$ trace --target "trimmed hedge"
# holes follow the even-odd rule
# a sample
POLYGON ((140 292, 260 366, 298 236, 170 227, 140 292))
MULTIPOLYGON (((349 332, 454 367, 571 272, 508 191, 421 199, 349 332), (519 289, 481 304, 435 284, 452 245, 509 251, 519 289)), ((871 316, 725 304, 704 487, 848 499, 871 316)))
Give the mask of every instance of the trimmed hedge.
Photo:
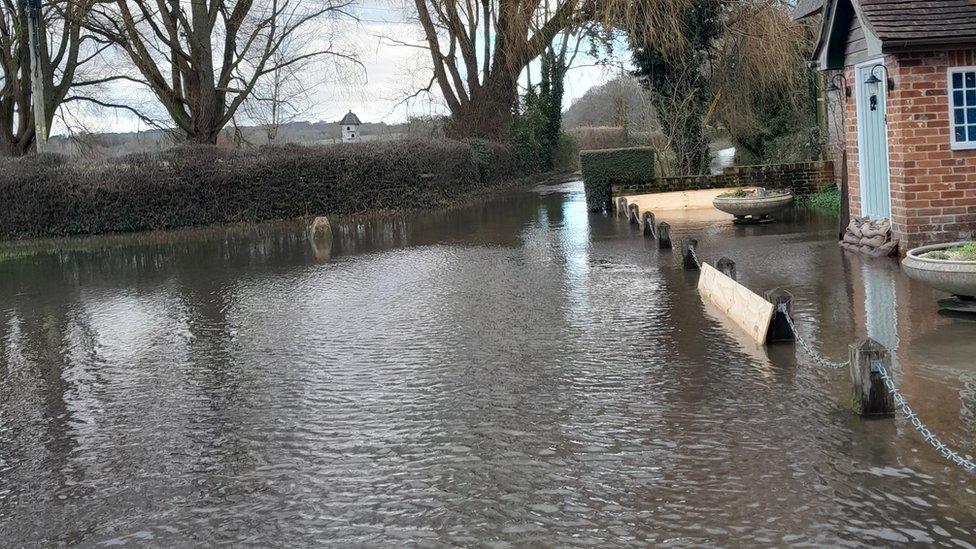
POLYGON ((440 206, 473 192, 487 190, 516 175, 515 161, 505 146, 484 141, 412 140, 405 141, 314 146, 282 146, 233 151, 204 146, 186 147, 159 153, 131 155, 101 162, 85 162, 53 154, 0 161, 0 238, 51 236, 154 230, 221 223, 250 222, 314 215, 351 213, 374 209, 402 209, 440 206))
POLYGON ((611 184, 637 184, 649 181, 654 178, 655 172, 653 148, 647 147, 631 147, 605 150, 586 150, 580 152, 580 164, 589 211, 597 211, 608 207, 611 200, 611 184))

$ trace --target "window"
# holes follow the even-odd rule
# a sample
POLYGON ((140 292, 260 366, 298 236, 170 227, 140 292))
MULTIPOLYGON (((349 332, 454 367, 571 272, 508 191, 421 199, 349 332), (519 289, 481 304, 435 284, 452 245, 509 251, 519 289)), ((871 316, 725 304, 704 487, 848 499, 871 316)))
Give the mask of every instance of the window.
POLYGON ((949 69, 950 115, 950 133, 951 145, 953 149, 976 149, 976 67, 966 67, 949 69))

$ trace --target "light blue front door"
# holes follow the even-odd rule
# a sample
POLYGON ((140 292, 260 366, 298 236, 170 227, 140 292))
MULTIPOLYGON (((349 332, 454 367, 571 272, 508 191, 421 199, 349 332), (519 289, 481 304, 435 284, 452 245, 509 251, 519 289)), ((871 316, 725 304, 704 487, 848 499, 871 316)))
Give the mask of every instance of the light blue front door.
POLYGON ((886 99, 887 85, 883 82, 873 87, 864 83, 871 77, 873 69, 875 75, 883 81, 887 79, 887 74, 876 62, 855 68, 858 127, 858 155, 862 214, 875 218, 891 218, 891 208, 886 130, 886 99))

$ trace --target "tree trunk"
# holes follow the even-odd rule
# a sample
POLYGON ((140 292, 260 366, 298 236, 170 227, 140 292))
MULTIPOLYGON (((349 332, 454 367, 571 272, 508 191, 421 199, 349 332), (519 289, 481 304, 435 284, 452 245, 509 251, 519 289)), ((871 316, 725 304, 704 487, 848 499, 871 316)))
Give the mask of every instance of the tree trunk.
POLYGON ((34 141, 34 128, 32 118, 28 121, 20 121, 12 109, 6 109, 0 115, 0 156, 5 157, 18 157, 26 155, 31 149, 34 141))
POLYGON ((512 111, 516 96, 516 77, 507 71, 496 70, 485 85, 473 91, 469 101, 463 104, 458 112, 453 113, 446 131, 449 136, 455 138, 479 138, 499 140, 507 139, 512 125, 512 111))
POLYGON ((20 142, 7 140, 3 140, 0 144, 0 157, 16 157, 25 156, 28 152, 33 141, 33 140, 25 144, 20 142))
POLYGON ((215 131, 212 129, 200 128, 187 133, 187 138, 190 143, 201 145, 214 145, 217 143, 217 139, 219 135, 219 131, 215 131))

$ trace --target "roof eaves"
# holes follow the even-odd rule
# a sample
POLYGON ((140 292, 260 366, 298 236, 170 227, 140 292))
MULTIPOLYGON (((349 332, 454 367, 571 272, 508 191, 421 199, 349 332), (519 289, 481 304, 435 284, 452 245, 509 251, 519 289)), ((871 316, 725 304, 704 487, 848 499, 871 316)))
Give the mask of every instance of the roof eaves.
POLYGON ((804 19, 820 13, 823 11, 825 0, 798 0, 798 1, 791 14, 791 18, 794 20, 804 19))

